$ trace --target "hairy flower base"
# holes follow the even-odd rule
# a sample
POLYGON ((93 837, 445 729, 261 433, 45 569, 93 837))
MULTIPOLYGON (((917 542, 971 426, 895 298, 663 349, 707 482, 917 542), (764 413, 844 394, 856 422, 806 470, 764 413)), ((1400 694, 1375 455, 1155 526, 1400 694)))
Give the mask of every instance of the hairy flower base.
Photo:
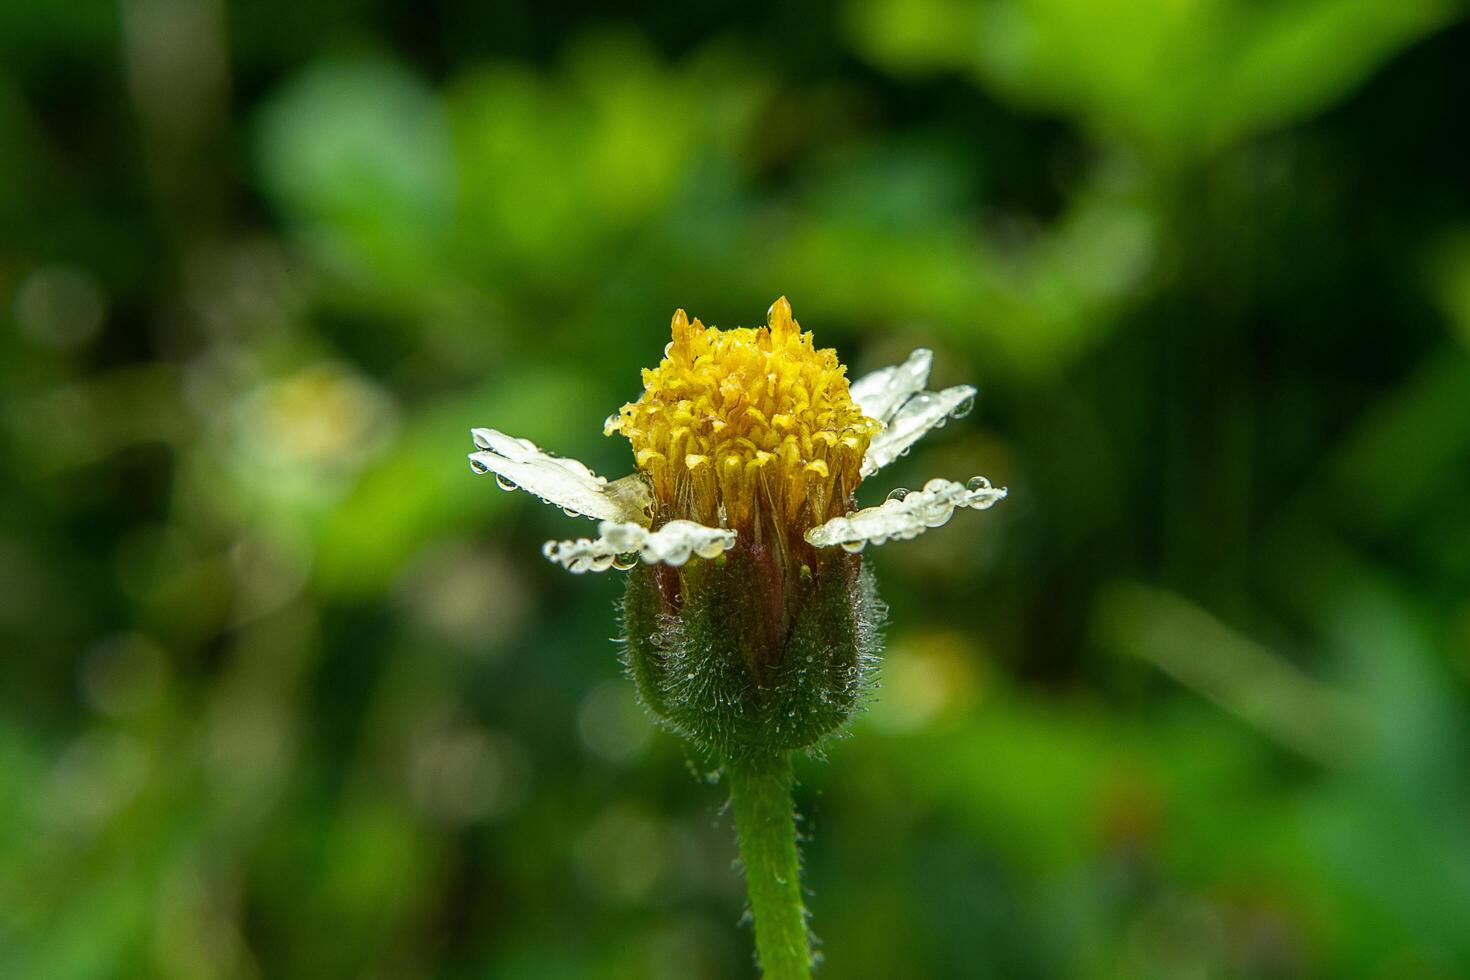
POLYGON ((803 566, 783 582, 772 558, 738 548, 716 560, 693 562, 680 568, 640 565, 629 573, 623 608, 626 643, 623 660, 647 708, 661 723, 721 760, 731 760, 809 747, 842 728, 861 703, 873 680, 885 607, 877 595, 872 576, 858 557, 838 550, 821 553, 814 566, 803 566))

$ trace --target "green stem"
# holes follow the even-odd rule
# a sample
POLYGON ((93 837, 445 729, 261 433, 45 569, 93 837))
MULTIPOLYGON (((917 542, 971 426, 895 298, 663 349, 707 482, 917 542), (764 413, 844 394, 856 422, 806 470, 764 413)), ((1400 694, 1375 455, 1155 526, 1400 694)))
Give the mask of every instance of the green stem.
POLYGON ((726 766, 748 894, 754 921, 757 952, 765 980, 810 980, 811 956, 801 887, 792 792, 793 775, 789 756, 785 753, 729 762, 726 766))

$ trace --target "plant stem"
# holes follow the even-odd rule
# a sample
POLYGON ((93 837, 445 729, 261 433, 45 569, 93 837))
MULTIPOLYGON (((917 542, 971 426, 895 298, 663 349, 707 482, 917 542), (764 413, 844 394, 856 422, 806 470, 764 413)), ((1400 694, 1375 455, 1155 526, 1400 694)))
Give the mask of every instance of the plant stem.
POLYGON ((810 980, 811 956, 801 887, 792 792, 793 774, 789 755, 781 753, 726 763, 726 772, 729 779, 741 858, 744 866, 759 961, 765 980, 810 980))

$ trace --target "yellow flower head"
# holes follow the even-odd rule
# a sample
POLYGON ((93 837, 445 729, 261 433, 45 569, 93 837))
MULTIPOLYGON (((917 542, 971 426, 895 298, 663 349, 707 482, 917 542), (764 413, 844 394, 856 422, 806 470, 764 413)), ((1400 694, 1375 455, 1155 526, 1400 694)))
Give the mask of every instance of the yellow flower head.
POLYGON ((851 384, 834 350, 815 347, 811 334, 801 331, 784 296, 770 307, 767 327, 724 330, 708 328, 677 310, 672 322, 672 338, 658 367, 642 371, 644 393, 605 421, 604 434, 621 433, 630 440, 637 472, 615 480, 604 479, 578 460, 544 451, 533 442, 490 428, 475 428, 469 462, 475 473, 493 474, 502 489, 523 489, 573 515, 599 520, 598 536, 546 542, 544 555, 575 573, 633 568, 637 562, 679 568, 694 558, 713 561, 736 549, 744 558, 807 574, 836 549, 854 554, 870 544, 909 539, 944 524, 959 509, 986 509, 1006 495, 979 476, 964 484, 942 479, 929 480, 920 491, 894 489, 880 505, 853 510, 856 486, 906 453, 924 434, 969 411, 977 392, 969 385, 927 390, 933 352, 918 348, 906 361, 871 372, 851 384))
POLYGON ((681 309, 672 318, 672 339, 659 366, 643 370, 644 393, 607 422, 606 433, 621 432, 632 444, 636 466, 651 482, 658 520, 686 519, 760 535, 774 532, 789 540, 845 511, 859 482, 864 455, 882 423, 866 416, 851 397, 845 369, 833 349, 815 347, 811 332, 802 332, 784 296, 771 306, 766 327, 722 330, 691 321, 681 309))

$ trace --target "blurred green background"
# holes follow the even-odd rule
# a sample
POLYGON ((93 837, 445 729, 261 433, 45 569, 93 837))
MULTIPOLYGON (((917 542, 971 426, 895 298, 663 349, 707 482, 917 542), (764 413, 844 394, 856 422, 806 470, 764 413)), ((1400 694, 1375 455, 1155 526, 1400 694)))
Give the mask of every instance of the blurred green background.
POLYGON ((572 578, 539 557, 539 543, 586 528, 468 472, 469 426, 494 425, 620 476, 629 453, 599 428, 660 353, 675 306, 723 326, 756 324, 777 294, 859 373, 934 346, 939 384, 978 381, 981 404, 863 490, 866 505, 891 486, 984 473, 1013 491, 1002 507, 869 553, 893 610, 881 697, 848 738, 800 768, 811 903, 830 978, 1444 978, 1470 976, 1470 162, 1465 103, 1470 34, 1457 6, 1432 0, 858 0, 820 4, 604 5, 173 0, 6 0, 0 15, 0 970, 5 978, 752 978, 725 793, 677 741, 649 728, 615 662, 616 574, 572 578))

